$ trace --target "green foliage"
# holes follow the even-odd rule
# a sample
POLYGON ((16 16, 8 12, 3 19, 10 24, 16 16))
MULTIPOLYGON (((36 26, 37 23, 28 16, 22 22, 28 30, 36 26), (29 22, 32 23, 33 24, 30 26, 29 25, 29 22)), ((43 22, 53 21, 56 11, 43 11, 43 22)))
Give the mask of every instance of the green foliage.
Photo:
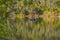
POLYGON ((12 4, 13 0, 0 0, 0 5, 5 4, 6 4, 7 1, 11 2, 12 4))
POLYGON ((29 2, 29 6, 31 4, 33 4, 33 0, 29 0, 28 4, 29 2))
POLYGON ((4 1, 0 0, 0 6, 2 4, 6 4, 4 3, 8 0, 2 0, 4 1))
POLYGON ((43 15, 44 10, 37 8, 34 9, 34 10, 36 14, 43 15))
POLYGON ((26 0, 23 1, 25 7, 26 6, 28 5, 28 1, 26 0))
POLYGON ((6 6, 4 5, 0 5, 0 15, 3 15, 6 11, 6 6))
POLYGON ((53 25, 55 26, 53 27, 57 27, 55 28, 60 27, 60 21, 59 21, 53 25))
POLYGON ((11 37, 12 33, 12 32, 8 30, 7 26, 4 24, 0 23, 0 40, 7 38, 10 34, 11 37))
POLYGON ((55 3, 57 7, 60 7, 60 1, 58 1, 55 3))
MULTIPOLYGON (((20 5, 17 5, 18 7, 16 7, 17 11, 15 12, 16 13, 16 15, 12 15, 12 13, 7 12, 7 8, 9 8, 10 9, 11 8, 12 9, 12 8, 15 8, 15 7, 13 3, 15 0, 0 0, 0 16, 1 18, 0 18, 0 40, 43 40, 43 38, 45 38, 44 40, 47 38, 48 38, 47 40, 51 37, 51 35, 53 36, 55 36, 54 33, 53 33, 54 31, 58 34, 56 36, 58 35, 60 35, 60 34, 57 33, 53 28, 53 26, 57 28, 57 27, 60 27, 60 20, 57 23, 55 23, 54 24, 52 23, 52 24, 49 24, 49 21, 47 21, 47 19, 45 21, 43 20, 44 19, 45 15, 47 15, 50 10, 53 10, 50 8, 48 9, 48 8, 45 9, 45 7, 44 6, 42 7, 42 4, 40 5, 40 4, 38 5, 38 4, 36 4, 37 7, 35 8, 33 5, 35 4, 33 4, 34 3, 33 0, 24 0, 23 3, 24 4, 25 8, 21 7, 21 10, 19 11, 19 7, 20 7, 20 5), (36 18, 36 21, 33 22, 29 21, 29 18, 28 18, 31 11, 31 14, 33 14, 33 17, 34 17, 33 11, 35 11, 36 14, 40 17, 42 15, 43 17, 40 18, 36 18), (10 17, 10 13, 12 16, 13 17, 17 15, 21 12, 22 14, 24 10, 24 18, 23 19, 15 18, 15 19, 13 18, 13 19, 9 18, 10 17), (29 6, 29 8, 25 10, 25 8, 27 8, 27 6, 29 6), (44 11, 46 11, 46 14, 44 15, 44 11), (7 5, 6 5, 6 2, 8 2, 9 1, 9 3, 7 3, 7 5), (30 5, 31 3, 32 5, 30 5), (25 11, 28 10, 28 11, 25 11), (7 6, 7 5, 9 5, 7 6), (30 6, 32 6, 30 7, 30 6), (31 8, 33 8, 31 9, 31 8), (35 9, 33 10, 33 9, 35 9), (28 12, 28 11, 30 11, 28 12), (53 31, 51 32, 51 31, 53 31), (50 35, 50 37, 49 36, 50 35), (29 6, 30 5, 30 6, 29 6), (17 8, 18 8, 18 9, 17 8), (43 10, 42 9, 43 9, 43 10), (45 9, 45 10, 44 9, 45 9), (51 26, 52 26, 52 27, 51 26), (51 35, 50 35, 51 34, 51 35)), ((60 10, 60 1, 56 2, 56 6, 58 6, 58 7, 56 7, 57 10, 60 10)), ((22 0, 19 0, 19 1, 22 1, 22 0)), ((46 0, 45 1, 46 2, 46 0)), ((47 17, 49 17, 47 16, 47 17)), ((18 4, 18 3, 17 3, 18 4)), ((55 17, 55 16, 54 16, 55 17)), ((60 32, 59 32, 60 33, 60 32)))

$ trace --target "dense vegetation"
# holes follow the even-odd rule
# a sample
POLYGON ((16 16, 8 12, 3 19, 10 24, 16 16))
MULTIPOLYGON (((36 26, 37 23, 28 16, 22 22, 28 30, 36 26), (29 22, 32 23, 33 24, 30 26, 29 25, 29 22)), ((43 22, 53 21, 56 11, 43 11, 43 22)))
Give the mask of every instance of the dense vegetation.
POLYGON ((55 0, 50 1, 50 0, 49 1, 45 0, 0 0, 0 40, 60 40, 60 1, 58 0, 57 1, 55 0))

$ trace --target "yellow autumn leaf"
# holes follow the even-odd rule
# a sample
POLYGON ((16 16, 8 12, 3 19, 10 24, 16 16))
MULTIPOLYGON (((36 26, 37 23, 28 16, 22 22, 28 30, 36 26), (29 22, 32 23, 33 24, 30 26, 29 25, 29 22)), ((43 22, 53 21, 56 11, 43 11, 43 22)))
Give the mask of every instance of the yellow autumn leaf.
POLYGON ((17 14, 17 18, 22 19, 24 18, 24 14, 17 14))

